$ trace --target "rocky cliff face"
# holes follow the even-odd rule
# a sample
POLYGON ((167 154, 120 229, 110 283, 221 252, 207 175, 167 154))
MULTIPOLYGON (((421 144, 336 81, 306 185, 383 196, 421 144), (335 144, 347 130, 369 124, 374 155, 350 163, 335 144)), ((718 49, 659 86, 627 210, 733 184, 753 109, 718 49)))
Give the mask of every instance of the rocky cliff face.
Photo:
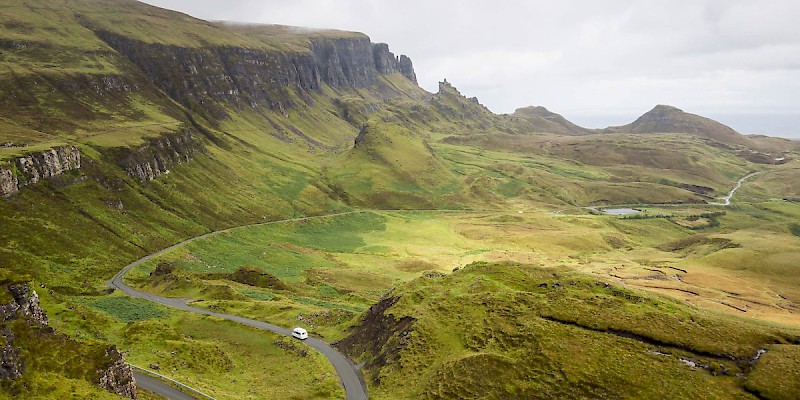
POLYGON ((122 154, 118 157, 120 166, 131 176, 137 178, 142 182, 150 181, 168 173, 173 165, 188 161, 198 152, 202 150, 202 145, 190 130, 178 134, 168 135, 152 140, 147 144, 134 149, 124 149, 122 154))
MULTIPOLYGON (((396 297, 385 297, 376 304, 372 305, 368 311, 364 313, 358 326, 351 330, 350 335, 334 343, 335 347, 352 358, 365 361, 365 367, 373 372, 378 371, 385 366, 398 362, 400 351, 406 346, 409 334, 413 329, 415 320, 410 317, 395 318, 388 310, 400 299, 396 297)), ((379 373, 374 373, 370 375, 375 385, 380 383, 379 373)))
POLYGON ((12 319, 25 318, 40 326, 48 326, 48 320, 44 310, 40 307, 38 294, 34 291, 31 291, 27 284, 11 284, 6 289, 13 299, 0 307, 0 322, 5 322, 12 319))
POLYGON ((384 43, 373 44, 373 54, 375 66, 377 70, 380 74, 388 74, 396 72, 399 72, 412 82, 417 83, 416 77, 411 59, 404 55, 398 57, 389 51, 388 45, 384 43))
POLYGON ((17 158, 13 161, 13 167, 0 168, 0 195, 8 197, 17 193, 21 187, 35 184, 45 178, 51 178, 62 174, 67 171, 81 169, 81 155, 79 150, 72 146, 56 148, 41 152, 33 153, 17 158))
POLYGON ((116 347, 112 346, 106 350, 105 356, 110 360, 110 365, 105 369, 98 371, 100 375, 99 381, 99 385, 103 388, 111 392, 121 396, 133 399, 137 399, 137 388, 132 369, 125 361, 123 355, 118 351, 116 347))
MULTIPOLYGON (((47 357, 46 354, 24 355, 16 341, 34 340, 49 342, 50 346, 64 347, 72 349, 79 349, 78 344, 65 335, 57 333, 54 329, 48 326, 48 317, 40 305, 38 294, 25 283, 10 284, 5 287, 10 300, 0 306, 0 381, 18 379, 25 374, 26 357, 47 357), (17 322, 25 322, 21 326, 17 322)), ((87 360, 97 359, 94 368, 101 367, 94 373, 94 383, 115 394, 133 399, 137 398, 136 386, 131 367, 126 363, 122 354, 114 346, 103 349, 90 350, 75 354, 76 359, 87 360), (97 355, 91 354, 97 350, 97 355)), ((72 378, 81 379, 93 375, 79 372, 72 378)))
POLYGON ((27 319, 33 324, 46 327, 48 323, 47 317, 40 305, 37 293, 31 290, 27 284, 13 284, 6 287, 7 292, 11 295, 11 300, 7 303, 0 306, 0 323, 4 324, 0 332, 0 380, 17 379, 24 371, 21 351, 15 344, 15 336, 11 329, 5 326, 5 322, 18 319, 27 319))
POLYGON ((308 52, 283 52, 237 47, 213 46, 192 48, 141 42, 113 33, 100 31, 96 34, 110 46, 130 60, 157 86, 183 105, 196 111, 202 111, 215 118, 224 118, 226 114, 220 103, 252 108, 261 107, 282 111, 294 105, 286 89, 320 90, 323 83, 335 88, 352 87, 366 87, 372 84, 379 75, 400 72, 416 83, 412 62, 408 57, 395 57, 385 44, 372 44, 368 37, 354 38, 315 38, 310 41, 308 52))

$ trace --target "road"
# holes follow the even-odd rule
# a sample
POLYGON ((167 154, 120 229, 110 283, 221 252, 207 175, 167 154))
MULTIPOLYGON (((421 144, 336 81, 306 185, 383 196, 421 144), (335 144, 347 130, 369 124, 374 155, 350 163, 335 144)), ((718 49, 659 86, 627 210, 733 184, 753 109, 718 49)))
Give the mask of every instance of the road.
POLYGON ((756 175, 765 172, 763 171, 757 171, 759 172, 754 172, 747 175, 739 179, 735 187, 730 191, 728 195, 716 199, 720 200, 724 200, 724 203, 709 203, 709 205, 729 206, 732 198, 737 190, 742 187, 744 181, 756 175))
MULTIPOLYGON (((165 306, 199 314, 220 318, 256 328, 291 337, 291 330, 286 328, 264 322, 233 315, 220 313, 187 305, 187 299, 168 298, 136 290, 123 282, 124 276, 132 269, 141 264, 194 241, 227 232, 235 228, 232 228, 209 233, 189 239, 137 260, 123 268, 110 282, 110 286, 115 287, 130 296, 147 300, 165 306)), ((345 391, 347 400, 363 400, 367 399, 366 389, 359 378, 359 374, 353 363, 327 343, 317 338, 310 337, 303 342, 323 354, 333 366, 345 391)), ((362 213, 372 211, 351 211, 320 216, 296 218, 249 225, 254 226, 303 221, 326 217, 362 213)), ((183 400, 187 397, 174 397, 164 396, 174 400, 183 400)), ((149 384, 156 379, 148 379, 149 384)), ((159 390, 153 390, 163 395, 159 390)))
MULTIPOLYGON (((123 282, 124 276, 132 269, 144 263, 197 240, 203 239, 241 228, 304 221, 329 217, 363 213, 388 212, 425 212, 458 213, 501 212, 505 210, 356 210, 309 217, 294 218, 246 225, 212 232, 188 239, 159 251, 146 256, 127 265, 109 281, 109 286, 116 288, 130 296, 147 300, 165 306, 199 314, 217 317, 260 329, 266 330, 282 335, 291 336, 291 331, 286 328, 264 322, 189 306, 186 299, 167 298, 136 290, 123 282)), ((359 373, 353 363, 327 343, 317 338, 310 337, 303 342, 322 353, 332 364, 345 391, 347 400, 367 400, 366 387, 359 377, 359 373)), ((146 376, 143 381, 150 386, 145 388, 173 400, 193 399, 154 378, 146 376)))
POLYGON ((134 372, 134 378, 136 381, 136 385, 138 388, 147 390, 172 400, 197 400, 197 398, 193 397, 167 385, 158 379, 142 373, 140 372, 134 372))
POLYGON ((732 198, 737 190, 741 188, 744 182, 748 179, 756 175, 763 173, 768 171, 755 171, 739 179, 727 196, 719 197, 715 199, 720 200, 724 200, 724 202, 710 202, 706 201, 705 203, 668 203, 660 204, 656 203, 648 204, 627 204, 617 205, 595 206, 588 206, 583 208, 601 212, 604 209, 628 208, 643 207, 676 207, 692 205, 721 206, 730 206, 732 198))

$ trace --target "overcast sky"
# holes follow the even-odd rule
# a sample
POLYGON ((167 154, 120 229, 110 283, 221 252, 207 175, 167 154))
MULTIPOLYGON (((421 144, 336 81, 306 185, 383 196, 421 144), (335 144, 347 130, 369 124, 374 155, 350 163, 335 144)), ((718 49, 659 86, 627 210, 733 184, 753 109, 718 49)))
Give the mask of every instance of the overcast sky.
POLYGON ((658 104, 668 104, 727 123, 742 132, 800 137, 800 0, 606 0, 600 1, 356 0, 146 0, 151 4, 180 11, 203 19, 269 23, 361 31, 369 35, 374 42, 387 42, 394 53, 411 56, 421 87, 436 92, 437 82, 446 78, 468 96, 476 96, 494 112, 510 112, 525 105, 542 105, 590 128, 624 124, 658 104))

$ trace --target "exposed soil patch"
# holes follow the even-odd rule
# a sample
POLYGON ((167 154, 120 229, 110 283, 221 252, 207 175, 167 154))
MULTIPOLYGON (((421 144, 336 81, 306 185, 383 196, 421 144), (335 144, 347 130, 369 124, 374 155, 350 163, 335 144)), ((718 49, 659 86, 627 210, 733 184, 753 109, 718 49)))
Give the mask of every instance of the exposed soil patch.
POLYGON ((364 314, 359 324, 351 330, 350 335, 332 344, 337 348, 352 359, 364 360, 367 371, 375 371, 370 378, 376 385, 380 383, 379 370, 383 367, 397 361, 402 350, 408 342, 409 334, 412 330, 415 319, 407 316, 398 319, 394 315, 386 312, 400 299, 396 297, 386 297, 375 304, 364 314))

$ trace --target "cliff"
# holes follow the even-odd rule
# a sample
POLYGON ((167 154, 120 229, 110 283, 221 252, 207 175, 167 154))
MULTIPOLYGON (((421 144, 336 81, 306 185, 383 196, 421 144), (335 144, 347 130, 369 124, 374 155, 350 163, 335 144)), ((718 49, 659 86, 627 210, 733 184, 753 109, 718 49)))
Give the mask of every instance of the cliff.
POLYGON ((63 146, 40 152, 36 152, 19 157, 13 160, 10 167, 0 167, 0 195, 8 197, 18 193, 21 187, 35 184, 43 179, 56 177, 68 171, 81 169, 81 153, 75 146, 63 146))
POLYGON ((21 376, 24 371, 22 351, 18 346, 15 334, 5 323, 9 321, 24 319, 35 325, 46 327, 48 323, 47 316, 40 306, 37 293, 31 290, 27 284, 13 284, 5 286, 7 293, 12 298, 6 304, 0 305, 0 324, 2 328, 0 332, 0 381, 12 380, 21 376))
POLYGON ((275 50, 223 45, 213 45, 194 47, 144 42, 108 31, 98 30, 96 35, 135 65, 158 87, 179 103, 192 110, 213 118, 226 118, 225 104, 245 109, 262 107, 283 112, 295 104, 288 90, 293 88, 301 90, 321 91, 324 84, 334 88, 365 88, 375 83, 378 76, 399 72, 416 84, 416 77, 411 60, 407 56, 396 57, 385 44, 374 44, 364 35, 343 38, 313 37, 308 40, 308 48, 304 51, 275 50))
POLYGON ((168 173, 173 165, 189 161, 193 155, 203 150, 203 146, 190 130, 185 132, 160 137, 155 139, 150 139, 146 144, 134 149, 120 149, 121 153, 116 156, 117 162, 128 174, 142 182, 150 181, 168 173))
POLYGON ((109 361, 109 365, 105 368, 98 371, 99 376, 99 386, 105 389, 120 396, 135 399, 138 397, 137 389, 135 380, 131 366, 126 363, 123 356, 116 347, 112 346, 105 351, 105 356, 109 361))
POLYGON ((388 45, 384 43, 373 44, 373 52, 375 67, 380 74, 389 74, 395 72, 399 72, 412 82, 417 84, 417 80, 411 59, 404 55, 398 57, 389 51, 388 45))
POLYGON ((94 384, 112 393, 132 399, 137 399, 136 384, 131 367, 126 363, 123 356, 114 346, 108 347, 94 345, 81 348, 77 342, 65 335, 58 333, 48 325, 48 317, 40 305, 38 294, 26 283, 5 284, 5 292, 0 295, 8 301, 0 306, 0 383, 26 378, 27 373, 36 374, 44 359, 48 370, 55 371, 59 368, 65 368, 64 374, 76 379, 86 378, 94 384), (32 369, 28 372, 26 365, 32 369), (84 367, 79 365, 85 363, 84 367))

